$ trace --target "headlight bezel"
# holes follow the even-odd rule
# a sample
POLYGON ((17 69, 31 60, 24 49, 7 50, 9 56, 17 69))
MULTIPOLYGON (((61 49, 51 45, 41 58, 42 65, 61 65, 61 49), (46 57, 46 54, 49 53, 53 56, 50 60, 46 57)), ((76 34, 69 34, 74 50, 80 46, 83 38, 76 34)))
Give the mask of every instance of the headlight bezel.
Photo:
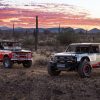
POLYGON ((51 55, 50 60, 56 62, 57 61, 57 57, 55 55, 51 55))

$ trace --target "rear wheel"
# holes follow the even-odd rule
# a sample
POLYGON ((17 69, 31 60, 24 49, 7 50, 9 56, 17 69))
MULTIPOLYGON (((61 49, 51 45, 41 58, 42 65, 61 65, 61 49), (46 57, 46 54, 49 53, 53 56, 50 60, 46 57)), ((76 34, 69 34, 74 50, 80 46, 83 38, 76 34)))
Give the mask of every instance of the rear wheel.
POLYGON ((58 70, 54 67, 50 65, 48 65, 48 71, 49 75, 53 76, 57 76, 62 72, 58 70))
POLYGON ((12 67, 12 63, 10 58, 8 57, 4 57, 3 62, 3 66, 6 68, 11 68, 12 67))
POLYGON ((31 67, 32 65, 32 61, 24 61, 23 64, 24 67, 27 68, 31 67))
POLYGON ((86 61, 84 61, 80 63, 78 68, 78 72, 79 74, 82 78, 89 77, 90 77, 91 73, 92 66, 91 68, 90 62, 86 61))

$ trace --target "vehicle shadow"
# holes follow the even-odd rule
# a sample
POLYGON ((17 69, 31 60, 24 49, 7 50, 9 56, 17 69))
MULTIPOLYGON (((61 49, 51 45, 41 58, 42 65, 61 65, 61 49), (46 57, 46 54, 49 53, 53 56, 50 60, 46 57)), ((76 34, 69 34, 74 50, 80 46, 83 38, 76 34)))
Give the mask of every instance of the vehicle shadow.
POLYGON ((13 65, 12 68, 4 68, 2 64, 0 65, 0 69, 26 69, 21 65, 13 65))

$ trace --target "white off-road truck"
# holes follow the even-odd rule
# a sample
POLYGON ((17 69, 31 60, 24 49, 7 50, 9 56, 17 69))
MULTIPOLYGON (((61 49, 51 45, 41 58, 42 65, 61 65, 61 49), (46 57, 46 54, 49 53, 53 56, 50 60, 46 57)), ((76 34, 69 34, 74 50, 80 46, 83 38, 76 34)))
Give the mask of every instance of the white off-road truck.
POLYGON ((81 77, 90 77, 92 68, 96 68, 100 67, 100 43, 73 43, 69 45, 65 51, 65 52, 60 53, 56 53, 53 55, 51 55, 51 57, 48 67, 48 73, 52 76, 56 76, 60 74, 62 70, 63 71, 67 71, 65 70, 73 71, 73 70, 78 72, 81 77))

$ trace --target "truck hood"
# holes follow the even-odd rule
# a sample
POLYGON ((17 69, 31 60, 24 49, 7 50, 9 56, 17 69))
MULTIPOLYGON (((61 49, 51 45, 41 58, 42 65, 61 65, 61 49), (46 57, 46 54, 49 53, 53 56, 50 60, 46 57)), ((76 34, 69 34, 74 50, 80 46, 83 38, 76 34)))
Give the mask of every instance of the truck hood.
POLYGON ((1 50, 1 52, 8 53, 12 53, 12 51, 6 50, 1 50))
POLYGON ((56 53, 53 55, 58 56, 74 56, 78 55, 74 52, 62 52, 60 53, 56 53))
POLYGON ((12 52, 21 52, 28 53, 32 51, 28 50, 22 50, 24 49, 20 50, 16 51, 16 50, 12 52))
POLYGON ((22 48, 21 52, 32 52, 29 50, 23 50, 22 48))
POLYGON ((0 51, 4 53, 4 54, 17 53, 31 53, 31 51, 29 50, 13 50, 15 51, 9 50, 2 50, 0 51))

